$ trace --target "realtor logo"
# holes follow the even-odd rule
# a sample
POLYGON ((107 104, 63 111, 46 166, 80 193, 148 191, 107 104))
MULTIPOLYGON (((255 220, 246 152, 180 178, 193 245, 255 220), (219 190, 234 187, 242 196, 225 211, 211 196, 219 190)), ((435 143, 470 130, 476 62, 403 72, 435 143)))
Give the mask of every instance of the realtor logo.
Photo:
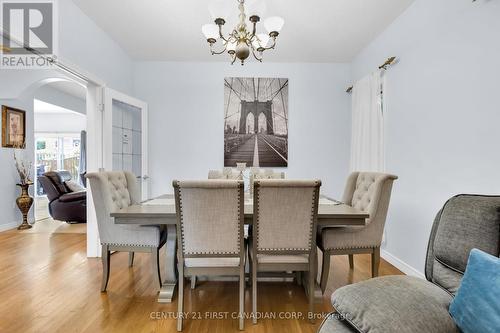
POLYGON ((5 68, 13 68, 17 69, 24 68, 46 68, 50 66, 56 50, 56 29, 55 2, 51 0, 39 1, 33 0, 29 2, 16 0, 0 0, 1 8, 1 17, 2 39, 0 50, 1 58, 0 67, 5 68))

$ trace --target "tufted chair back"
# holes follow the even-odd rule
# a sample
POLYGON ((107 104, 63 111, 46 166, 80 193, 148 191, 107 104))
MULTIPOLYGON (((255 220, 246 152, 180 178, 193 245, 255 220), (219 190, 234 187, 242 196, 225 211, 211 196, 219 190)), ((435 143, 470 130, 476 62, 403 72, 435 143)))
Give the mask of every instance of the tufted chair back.
POLYGON ((393 182, 399 177, 393 175, 373 172, 352 172, 348 178, 343 197, 343 202, 356 208, 368 213, 370 216, 367 220, 366 226, 360 228, 356 227, 351 228, 352 231, 358 231, 354 241, 357 247, 379 247, 382 241, 383 232, 390 200, 393 182))
POLYGON ((133 204, 140 202, 140 194, 135 175, 129 172, 123 171, 113 171, 111 172, 88 173, 86 177, 90 182, 91 191, 96 211, 100 239, 102 244, 121 244, 130 243, 119 238, 126 238, 125 234, 127 226, 117 225, 114 222, 112 217, 110 217, 110 213, 133 204))
POLYGON ((374 223, 382 223, 382 230, 386 217, 393 183, 398 177, 393 175, 373 172, 353 172, 348 178, 343 197, 343 202, 365 212, 369 213, 370 217, 367 221, 367 225, 374 223))

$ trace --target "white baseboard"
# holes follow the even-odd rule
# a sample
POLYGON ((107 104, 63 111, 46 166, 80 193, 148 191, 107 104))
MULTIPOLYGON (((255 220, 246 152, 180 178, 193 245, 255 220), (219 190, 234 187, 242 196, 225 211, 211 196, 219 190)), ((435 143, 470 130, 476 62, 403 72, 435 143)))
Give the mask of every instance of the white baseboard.
POLYGON ((412 276, 418 277, 424 279, 425 279, 425 275, 418 270, 409 265, 395 256, 385 250, 381 249, 381 257, 394 266, 407 275, 412 276))
POLYGON ((9 230, 16 228, 21 223, 17 222, 12 222, 10 223, 4 224, 0 224, 0 232, 6 231, 9 230))

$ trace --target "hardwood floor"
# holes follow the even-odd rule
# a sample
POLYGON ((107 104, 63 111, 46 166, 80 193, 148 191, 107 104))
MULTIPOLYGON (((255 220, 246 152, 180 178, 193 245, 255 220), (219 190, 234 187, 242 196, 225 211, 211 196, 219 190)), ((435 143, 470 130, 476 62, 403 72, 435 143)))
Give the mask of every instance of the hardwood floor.
MULTIPOLYGON (((24 233, 14 230, 0 233, 0 332, 176 332, 176 304, 157 304, 157 293, 153 286, 150 258, 147 254, 136 254, 134 268, 128 268, 128 253, 116 253, 111 256, 111 274, 107 293, 100 293, 101 271, 100 259, 87 259, 85 251, 85 234, 56 234, 24 233)), ((185 309, 192 315, 229 317, 225 319, 186 319, 183 332, 238 332, 237 320, 231 318, 233 312, 238 310, 238 282, 199 282, 195 290, 190 290, 186 282, 185 309)), ((279 283, 261 282, 258 287, 259 298, 258 311, 273 316, 300 314, 304 316, 307 312, 307 300, 303 289, 294 283, 279 283)), ((333 290, 344 285, 370 278, 370 255, 356 255, 354 271, 349 271, 347 256, 333 257, 328 290, 321 304, 317 304, 315 310, 319 315, 331 312, 330 295, 333 290)), ((252 325, 250 318, 245 321, 245 332, 316 332, 321 320, 317 319, 314 325, 305 319, 276 319, 262 318, 257 325, 252 325)), ((403 274, 382 259, 379 275, 403 274)), ((246 286, 246 311, 251 312, 251 287, 246 286)))

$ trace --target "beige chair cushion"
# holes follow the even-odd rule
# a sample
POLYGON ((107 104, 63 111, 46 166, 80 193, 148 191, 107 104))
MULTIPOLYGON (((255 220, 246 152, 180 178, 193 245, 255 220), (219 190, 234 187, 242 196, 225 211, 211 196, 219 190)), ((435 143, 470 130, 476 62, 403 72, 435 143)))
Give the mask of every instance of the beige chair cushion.
POLYGON ((307 254, 291 255, 272 255, 258 254, 257 257, 257 262, 260 263, 271 263, 276 264, 287 263, 308 263, 309 261, 309 257, 307 254))
MULTIPOLYGON (((285 255, 275 255, 261 254, 257 254, 257 263, 272 264, 286 264, 305 263, 309 263, 309 254, 285 255)), ((250 255, 253 261, 254 256, 253 252, 253 243, 251 240, 249 245, 250 251, 250 255)))
POLYGON ((210 258, 184 258, 186 268, 187 267, 238 267, 240 262, 240 258, 236 257, 221 257, 217 258, 214 257, 210 258))
POLYGON ((329 228, 323 229, 319 243, 321 249, 343 249, 366 248, 371 248, 380 246, 379 239, 377 238, 375 233, 370 232, 369 226, 365 227, 347 227, 329 228))

